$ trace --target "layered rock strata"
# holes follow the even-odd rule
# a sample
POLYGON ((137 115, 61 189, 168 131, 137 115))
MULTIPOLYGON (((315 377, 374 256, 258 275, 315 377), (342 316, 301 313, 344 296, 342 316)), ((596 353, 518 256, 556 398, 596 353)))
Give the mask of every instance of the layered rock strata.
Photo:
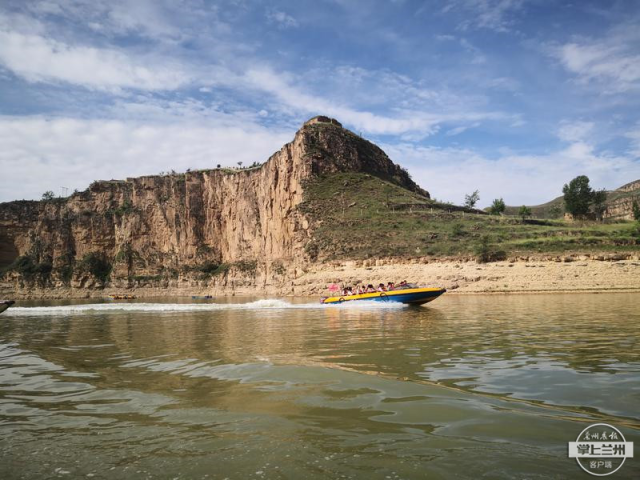
POLYGON ((413 182, 406 171, 393 163, 381 149, 344 128, 335 120, 317 116, 302 126, 292 141, 258 167, 243 169, 214 169, 167 175, 94 182, 86 191, 77 193, 68 198, 43 201, 22 201, 0 204, 0 268, 22 261, 21 267, 4 274, 4 283, 18 288, 47 287, 67 285, 78 288, 99 286, 105 283, 125 287, 147 282, 168 286, 193 286, 207 277, 218 283, 250 278, 254 281, 264 281, 306 262, 304 247, 310 236, 309 221, 296 207, 303 201, 304 184, 316 176, 345 171, 367 172, 428 197, 428 193, 413 182), (226 275, 218 275, 223 268, 226 275))

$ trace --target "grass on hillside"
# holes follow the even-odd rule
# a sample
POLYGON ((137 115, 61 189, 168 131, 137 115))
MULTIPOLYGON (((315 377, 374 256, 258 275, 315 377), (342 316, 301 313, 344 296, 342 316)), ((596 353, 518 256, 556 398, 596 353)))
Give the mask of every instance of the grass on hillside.
POLYGON ((476 256, 487 242, 483 237, 489 236, 488 244, 495 257, 520 254, 639 250, 640 246, 640 233, 638 225, 632 222, 605 224, 592 222, 570 223, 559 220, 523 223, 520 218, 512 216, 494 216, 454 211, 452 206, 435 202, 373 176, 360 173, 341 173, 315 179, 305 187, 305 200, 299 208, 314 220, 314 236, 306 248, 309 255, 318 259, 358 259, 383 257, 452 256, 476 256))

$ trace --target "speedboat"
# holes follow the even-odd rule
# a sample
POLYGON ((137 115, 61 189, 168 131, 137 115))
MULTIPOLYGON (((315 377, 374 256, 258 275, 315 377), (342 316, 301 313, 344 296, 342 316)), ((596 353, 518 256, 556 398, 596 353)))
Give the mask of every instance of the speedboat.
POLYGON ((361 300, 385 302, 397 302, 412 305, 421 305, 432 301, 447 291, 443 288, 432 288, 420 287, 414 284, 407 284, 388 291, 359 294, 324 297, 320 300, 322 304, 340 304, 344 302, 361 300))
POLYGON ((0 313, 4 312, 6 310, 15 303, 15 301, 9 300, 0 300, 0 313))

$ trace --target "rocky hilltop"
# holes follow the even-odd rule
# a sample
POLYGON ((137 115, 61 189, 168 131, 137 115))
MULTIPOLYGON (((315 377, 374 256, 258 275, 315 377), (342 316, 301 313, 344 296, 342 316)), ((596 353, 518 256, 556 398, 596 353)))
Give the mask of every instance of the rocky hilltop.
POLYGON ((640 202, 640 179, 622 186, 609 194, 604 215, 605 218, 616 219, 633 220, 633 202, 640 202))
POLYGON ((339 172, 362 172, 408 190, 425 199, 430 195, 413 182, 406 171, 392 162, 380 148, 343 128, 338 121, 325 117, 315 117, 304 124, 292 140, 260 166, 246 169, 221 168, 176 174, 94 182, 87 190, 67 198, 38 201, 19 201, 0 204, 0 264, 4 289, 17 292, 57 288, 77 289, 109 286, 122 288, 150 285, 161 287, 189 287, 219 283, 266 282, 278 275, 284 276, 309 259, 304 247, 310 240, 309 220, 298 206, 303 202, 305 186, 312 179, 339 172))

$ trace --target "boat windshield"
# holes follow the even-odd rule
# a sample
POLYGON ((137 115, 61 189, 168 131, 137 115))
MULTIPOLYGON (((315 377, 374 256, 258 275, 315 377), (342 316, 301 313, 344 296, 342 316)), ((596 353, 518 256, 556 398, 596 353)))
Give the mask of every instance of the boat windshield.
POLYGON ((407 283, 407 284, 400 286, 396 286, 395 289, 397 290, 406 289, 410 289, 419 288, 419 286, 417 284, 413 283, 407 283))

